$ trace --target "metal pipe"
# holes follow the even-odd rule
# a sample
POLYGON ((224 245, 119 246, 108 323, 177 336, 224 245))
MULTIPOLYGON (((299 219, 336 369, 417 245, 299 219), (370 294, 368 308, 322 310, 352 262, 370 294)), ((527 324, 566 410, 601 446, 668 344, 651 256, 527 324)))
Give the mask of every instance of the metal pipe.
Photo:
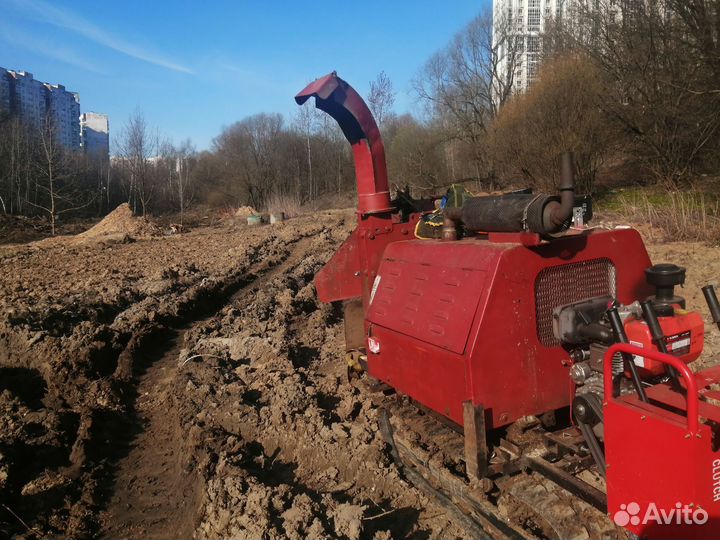
POLYGON ((693 434, 697 434, 699 427, 699 408, 698 385, 694 375, 688 366, 678 358, 649 349, 637 347, 629 344, 618 344, 611 346, 605 353, 603 361, 605 399, 609 401, 615 397, 612 392, 612 357, 618 352, 622 352, 637 355, 675 367, 682 376, 685 382, 687 390, 686 398, 687 404, 687 422, 688 430, 693 434))
POLYGON ((315 97, 315 106, 333 117, 338 123, 348 141, 352 147, 355 165, 358 190, 358 212, 362 215, 392 212, 393 208, 390 199, 384 145, 376 122, 370 110, 360 95, 345 81, 333 72, 309 84, 309 85, 294 97, 297 104, 302 105, 311 97, 315 97))
POLYGON ((566 152, 562 159, 562 166, 559 202, 557 196, 541 194, 509 194, 497 196, 475 197, 465 200, 462 209, 462 220, 467 230, 487 232, 519 232, 526 231, 544 234, 557 234, 566 228, 572 215, 575 200, 574 195, 574 186, 572 154, 566 152))
POLYGON ((442 230, 442 239, 452 241, 457 240, 458 236, 457 230, 462 213, 462 209, 457 207, 450 208, 445 208, 443 212, 443 218, 444 218, 442 230))
POLYGON ((552 201, 546 205, 543 211, 543 224, 547 232, 553 233, 561 230, 565 222, 571 218, 575 201, 574 190, 574 164, 572 152, 567 152, 562 155, 561 164, 561 178, 559 190, 561 202, 552 201))
POLYGON ((720 303, 716 294, 715 289, 713 285, 707 285, 701 289, 705 297, 713 321, 720 329, 720 303))

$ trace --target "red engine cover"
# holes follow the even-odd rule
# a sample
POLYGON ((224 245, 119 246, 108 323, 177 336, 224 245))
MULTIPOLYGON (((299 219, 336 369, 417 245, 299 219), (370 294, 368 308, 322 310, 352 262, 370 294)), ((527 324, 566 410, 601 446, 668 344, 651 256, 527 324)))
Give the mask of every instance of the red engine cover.
MULTIPOLYGON (((686 363, 696 360, 702 353, 704 341, 704 322, 700 313, 676 309, 676 315, 672 317, 660 317, 659 321, 661 325, 669 353, 674 355, 686 363)), ((630 344, 643 348, 654 350, 658 350, 653 341, 647 324, 640 320, 632 319, 625 322, 625 328, 630 344)), ((663 364, 636 355, 635 364, 641 368, 640 374, 644 376, 653 375, 659 375, 665 372, 663 364)))
POLYGON ((462 425, 462 401, 470 400, 489 411, 487 419, 491 427, 506 425, 523 416, 537 414, 569 405, 571 396, 568 374, 569 356, 552 334, 552 311, 555 307, 594 296, 613 294, 621 303, 630 303, 651 293, 643 275, 650 262, 639 234, 633 230, 615 230, 564 238, 532 247, 509 243, 501 244, 473 238, 456 241, 411 240, 390 243, 384 251, 372 297, 367 306, 366 330, 373 339, 373 350, 368 351, 369 375, 384 381, 428 407, 462 425))

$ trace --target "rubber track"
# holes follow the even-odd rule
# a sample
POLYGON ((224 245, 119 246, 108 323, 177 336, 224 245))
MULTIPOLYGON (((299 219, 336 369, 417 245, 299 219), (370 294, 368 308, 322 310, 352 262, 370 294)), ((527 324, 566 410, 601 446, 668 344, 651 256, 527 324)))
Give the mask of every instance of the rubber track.
POLYGON ((425 493, 435 498, 440 505, 452 512, 473 536, 477 536, 480 528, 484 537, 521 538, 613 538, 624 537, 624 530, 617 528, 605 515, 548 479, 536 473, 521 473, 511 477, 500 478, 497 483, 501 491, 497 506, 490 501, 460 473, 464 448, 462 436, 430 416, 422 413, 415 406, 398 404, 382 411, 380 417, 380 431, 392 449, 393 457, 408 480, 425 493))

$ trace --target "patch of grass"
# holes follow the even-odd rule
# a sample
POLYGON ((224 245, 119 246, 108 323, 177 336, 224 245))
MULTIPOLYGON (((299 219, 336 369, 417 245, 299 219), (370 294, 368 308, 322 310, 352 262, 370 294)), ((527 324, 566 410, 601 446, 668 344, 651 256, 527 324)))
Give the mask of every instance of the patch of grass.
POLYGON ((667 239, 678 240, 705 241, 715 244, 720 243, 720 198, 717 194, 693 190, 682 191, 653 188, 628 188, 607 194, 599 200, 598 208, 603 211, 613 212, 634 223, 644 223, 665 232, 667 239))

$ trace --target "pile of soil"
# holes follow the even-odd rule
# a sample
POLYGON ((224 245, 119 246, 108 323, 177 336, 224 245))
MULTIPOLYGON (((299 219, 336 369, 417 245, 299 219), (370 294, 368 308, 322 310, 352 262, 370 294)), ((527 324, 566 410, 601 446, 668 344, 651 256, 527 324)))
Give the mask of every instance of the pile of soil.
POLYGON ((254 208, 250 206, 241 206, 235 211, 234 216, 237 217, 244 218, 258 214, 254 208))
POLYGON ((147 218, 134 216, 130 207, 127 203, 122 203, 106 216, 97 224, 88 230, 78 235, 77 239, 95 239, 103 237, 119 235, 127 235, 133 237, 155 236, 159 234, 160 230, 150 222, 147 218))
POLYGON ((74 235, 60 235, 44 238, 33 243, 33 247, 42 249, 57 245, 75 245, 100 242, 112 244, 133 242, 137 239, 162 235, 162 230, 145 217, 137 217, 133 215, 132 211, 126 202, 117 207, 100 221, 88 229, 74 235))

